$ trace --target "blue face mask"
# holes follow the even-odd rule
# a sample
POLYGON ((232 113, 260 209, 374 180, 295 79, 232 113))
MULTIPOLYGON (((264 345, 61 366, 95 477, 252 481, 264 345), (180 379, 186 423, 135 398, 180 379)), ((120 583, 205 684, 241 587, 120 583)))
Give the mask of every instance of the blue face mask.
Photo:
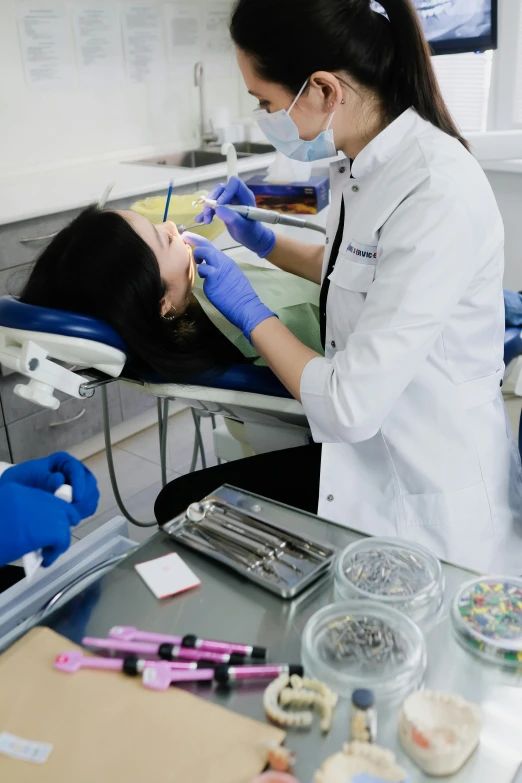
POLYGON ((316 138, 310 141, 302 140, 299 135, 299 130, 293 119, 289 115, 309 81, 308 78, 288 110, 283 110, 273 113, 260 109, 254 111, 254 118, 269 142, 279 151, 289 158, 299 161, 308 162, 334 157, 337 155, 333 131, 330 126, 334 113, 330 116, 326 129, 319 134, 316 138))

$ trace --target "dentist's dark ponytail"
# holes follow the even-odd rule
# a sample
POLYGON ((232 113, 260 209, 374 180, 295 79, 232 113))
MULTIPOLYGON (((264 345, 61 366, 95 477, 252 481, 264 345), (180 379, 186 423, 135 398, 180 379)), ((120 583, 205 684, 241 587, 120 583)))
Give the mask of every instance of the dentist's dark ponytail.
POLYGON ((230 29, 235 45, 252 57, 256 70, 262 78, 282 85, 295 95, 312 72, 323 70, 338 73, 346 72, 361 85, 375 92, 379 97, 386 121, 391 121, 411 106, 425 119, 469 148, 445 105, 432 65, 429 46, 425 38, 419 18, 411 0, 378 0, 387 16, 372 9, 370 0, 237 0, 231 19, 230 29))
POLYGON ((390 98, 390 102, 397 106, 408 104, 414 107, 420 116, 448 134, 456 138, 469 150, 468 144, 462 137, 445 103, 432 65, 429 45, 426 39, 416 10, 411 0, 379 0, 387 15, 394 45, 394 64, 388 75, 387 91, 390 98))

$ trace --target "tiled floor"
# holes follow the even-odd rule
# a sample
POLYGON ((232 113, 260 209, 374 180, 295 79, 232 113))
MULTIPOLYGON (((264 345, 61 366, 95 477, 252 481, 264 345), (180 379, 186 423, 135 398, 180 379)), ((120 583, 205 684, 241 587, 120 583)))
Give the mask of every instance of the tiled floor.
MULTIPOLYGON (((154 502, 161 489, 161 482, 158 429, 156 425, 116 445, 113 450, 116 473, 121 496, 130 513, 139 521, 152 521, 154 517, 153 510, 154 502)), ((172 479, 188 472, 191 463, 194 438, 194 427, 190 409, 170 417, 167 454, 168 479, 172 479)), ((75 537, 82 538, 105 522, 120 514, 110 483, 105 451, 83 461, 96 476, 100 492, 100 502, 96 515, 84 521, 75 531, 75 537)), ((213 449, 211 419, 201 419, 202 434, 208 466, 218 464, 213 449)), ((129 537, 141 543, 156 531, 157 527, 141 528, 129 524, 129 537)))

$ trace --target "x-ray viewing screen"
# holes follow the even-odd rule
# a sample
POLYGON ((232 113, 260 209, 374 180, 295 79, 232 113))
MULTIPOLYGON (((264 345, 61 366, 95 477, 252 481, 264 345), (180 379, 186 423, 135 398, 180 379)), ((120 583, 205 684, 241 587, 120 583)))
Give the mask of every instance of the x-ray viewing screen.
MULTIPOLYGON (((497 0, 412 0, 420 16, 425 34, 435 54, 482 51, 497 47, 497 0)), ((381 10, 376 2, 374 10, 381 10)))

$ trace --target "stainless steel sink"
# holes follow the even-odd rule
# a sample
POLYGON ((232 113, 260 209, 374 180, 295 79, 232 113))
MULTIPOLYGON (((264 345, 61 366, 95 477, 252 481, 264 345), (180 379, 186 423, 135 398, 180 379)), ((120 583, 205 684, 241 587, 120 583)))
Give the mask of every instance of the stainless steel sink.
POLYGON ((167 155, 157 156, 130 162, 140 165, 188 168, 197 168, 213 164, 226 162, 226 156, 221 155, 220 151, 198 150, 189 150, 189 151, 167 155))
MULTIPOLYGON (((155 156, 130 162, 138 165, 157 166, 188 168, 197 168, 218 163, 225 163, 227 159, 217 148, 216 150, 204 149, 191 150, 183 152, 159 156, 155 156)), ((244 142, 234 144, 239 159, 267 153, 274 152, 274 148, 268 144, 264 144, 244 142)))
POLYGON ((238 142, 233 144, 239 156, 243 154, 249 155, 268 154, 275 152, 275 148, 271 144, 254 142, 238 142))

